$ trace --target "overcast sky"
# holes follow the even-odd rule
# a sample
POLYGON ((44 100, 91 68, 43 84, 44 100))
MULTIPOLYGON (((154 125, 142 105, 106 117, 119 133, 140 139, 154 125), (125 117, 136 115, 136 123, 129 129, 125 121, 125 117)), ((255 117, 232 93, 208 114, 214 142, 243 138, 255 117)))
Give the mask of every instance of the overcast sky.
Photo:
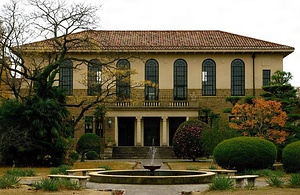
MULTIPOLYGON (((84 2, 98 5, 102 5, 101 9, 99 13, 100 19, 100 29, 107 30, 220 30, 251 37, 294 47, 295 51, 284 59, 284 71, 291 72, 294 77, 292 84, 300 87, 300 0, 84 0, 84 2)), ((65 0, 80 2, 81 0, 65 0)))

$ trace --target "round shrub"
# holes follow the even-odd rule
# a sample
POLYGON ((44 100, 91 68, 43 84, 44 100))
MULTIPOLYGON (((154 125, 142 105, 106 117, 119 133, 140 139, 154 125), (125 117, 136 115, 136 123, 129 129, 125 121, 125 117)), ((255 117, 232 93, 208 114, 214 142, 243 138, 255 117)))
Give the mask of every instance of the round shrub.
POLYGON ((201 140, 202 136, 202 131, 207 125, 202 122, 198 120, 192 120, 190 121, 186 121, 181 124, 176 131, 173 138, 173 147, 175 155, 179 158, 187 158, 191 159, 195 162, 195 159, 204 155, 202 148, 202 144, 201 140))
POLYGON ((272 142, 256 137, 238 137, 229 139, 223 141, 217 145, 213 152, 214 158, 217 164, 222 167, 226 169, 235 169, 239 171, 243 171, 247 169, 251 170, 256 169, 264 169, 271 168, 275 161, 277 156, 277 151, 276 147, 272 142))
POLYGON ((81 161, 85 160, 84 159, 84 155, 89 151, 94 151, 98 153, 100 153, 100 142, 99 138, 96 134, 92 133, 85 133, 87 134, 83 134, 79 139, 76 146, 76 150, 80 155, 81 153, 81 161))
POLYGON ((97 152, 93 151, 88 151, 86 154, 86 159, 89 160, 94 160, 99 159, 99 156, 97 152))
POLYGON ((283 149, 282 154, 282 162, 284 167, 287 172, 300 172, 300 141, 297 141, 289 144, 283 149))

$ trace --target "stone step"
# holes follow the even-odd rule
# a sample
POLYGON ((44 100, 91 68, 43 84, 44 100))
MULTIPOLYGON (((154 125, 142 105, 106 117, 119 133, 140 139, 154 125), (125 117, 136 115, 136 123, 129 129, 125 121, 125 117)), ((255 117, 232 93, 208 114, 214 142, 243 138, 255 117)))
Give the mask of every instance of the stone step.
MULTIPOLYGON (((146 146, 142 146, 144 147, 138 146, 119 146, 117 147, 113 147, 112 156, 112 158, 121 159, 145 159, 152 158, 151 154, 150 153, 150 148, 152 147, 146 146)), ((155 147, 156 151, 155 156, 155 158, 162 158, 160 159, 167 158, 176 158, 175 153, 174 155, 173 147, 155 147)))

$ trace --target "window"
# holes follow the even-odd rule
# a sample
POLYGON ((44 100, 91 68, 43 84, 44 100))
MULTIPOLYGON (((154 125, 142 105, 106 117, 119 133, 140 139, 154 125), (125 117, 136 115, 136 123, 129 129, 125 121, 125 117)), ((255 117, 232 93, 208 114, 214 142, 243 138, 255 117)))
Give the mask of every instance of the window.
POLYGON ((101 93, 101 89, 102 73, 102 67, 99 61, 97 60, 91 60, 89 64, 88 65, 88 94, 89 96, 98 95, 101 93))
POLYGON ((187 100, 187 65, 186 61, 182 59, 179 59, 174 62, 174 100, 187 100))
POLYGON ((202 95, 205 96, 215 96, 216 94, 216 65, 214 61, 210 59, 206 59, 202 64, 202 95))
POLYGON ((130 64, 128 60, 124 59, 117 61, 117 69, 118 69, 116 85, 116 90, 117 98, 122 100, 130 98, 130 64))
POLYGON ((66 93, 66 95, 72 95, 73 91, 73 64, 71 60, 67 60, 62 63, 62 64, 59 71, 59 87, 60 89, 65 91, 66 93))
POLYGON ((234 96, 244 96, 245 94, 245 66, 243 61, 239 59, 236 59, 232 61, 231 66, 231 95, 234 96))
POLYGON ((271 78, 271 74, 270 70, 263 70, 263 86, 268 86, 270 84, 271 78))
MULTIPOLYGON (((158 79, 159 73, 159 66, 157 61, 153 59, 151 59, 147 61, 145 65, 145 79, 146 81, 150 81, 152 85, 153 84, 158 85, 159 81, 159 77, 158 79)), ((158 100, 158 88, 156 87, 149 86, 145 86, 145 100, 158 100)))
POLYGON ((86 116, 84 117, 85 121, 85 133, 93 133, 93 117, 91 116, 86 116))

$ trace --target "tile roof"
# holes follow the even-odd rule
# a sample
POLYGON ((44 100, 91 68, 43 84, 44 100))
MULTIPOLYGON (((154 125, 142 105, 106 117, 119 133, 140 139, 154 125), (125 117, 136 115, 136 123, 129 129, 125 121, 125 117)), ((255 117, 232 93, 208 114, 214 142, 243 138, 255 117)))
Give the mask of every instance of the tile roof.
MULTIPOLYGON (((69 35, 69 38, 88 38, 92 44, 87 44, 77 43, 70 51, 76 52, 77 51, 83 52, 116 51, 124 52, 131 51, 139 52, 143 51, 152 52, 164 52, 168 51, 173 52, 238 52, 282 52, 287 55, 293 52, 295 48, 288 46, 279 44, 257 39, 226 32, 217 30, 189 31, 123 31, 89 30, 69 35)), ((23 45, 27 51, 37 51, 39 50, 44 51, 53 50, 53 39, 46 40, 23 45)))

